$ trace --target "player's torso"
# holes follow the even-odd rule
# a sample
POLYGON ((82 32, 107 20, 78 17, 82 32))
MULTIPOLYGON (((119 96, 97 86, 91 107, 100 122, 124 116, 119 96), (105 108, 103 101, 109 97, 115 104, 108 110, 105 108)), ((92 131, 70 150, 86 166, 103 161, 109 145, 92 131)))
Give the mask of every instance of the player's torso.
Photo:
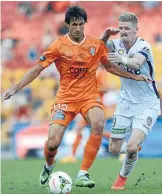
POLYGON ((57 69, 60 73, 60 87, 56 97, 56 99, 59 99, 66 98, 67 101, 77 99, 75 100, 83 99, 87 98, 91 93, 95 93, 98 92, 96 85, 96 70, 98 67, 100 59, 100 55, 99 50, 100 44, 99 40, 96 39, 90 36, 86 36, 84 40, 79 44, 76 43, 71 40, 70 39, 66 34, 65 36, 61 38, 59 46, 58 45, 59 59, 55 61, 57 69))
MULTIPOLYGON (((149 84, 145 82, 141 81, 139 82, 134 80, 123 78, 121 78, 122 87, 121 92, 121 97, 129 100, 135 103, 143 102, 148 101, 151 99, 153 99, 158 100, 158 96, 157 91, 155 84, 155 82, 149 84)), ((144 49, 147 49, 147 45, 148 46, 143 39, 139 38, 137 38, 137 39, 133 46, 128 50, 124 47, 124 45, 120 39, 114 39, 113 41, 115 48, 119 55, 125 56, 131 58, 136 54, 144 49)), ((133 74, 134 74, 138 75, 143 74, 153 79, 154 81, 154 68, 153 57, 150 49, 149 47, 149 52, 150 52, 148 60, 137 70, 134 70, 120 64, 121 67, 125 70, 133 74)))

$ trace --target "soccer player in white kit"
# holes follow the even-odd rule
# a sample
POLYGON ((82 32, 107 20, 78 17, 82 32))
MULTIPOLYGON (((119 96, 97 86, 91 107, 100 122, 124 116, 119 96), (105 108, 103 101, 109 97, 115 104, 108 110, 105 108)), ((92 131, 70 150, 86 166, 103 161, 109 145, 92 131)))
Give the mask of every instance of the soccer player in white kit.
POLYGON ((101 38, 107 45, 107 46, 111 52, 107 55, 112 64, 121 66, 125 70, 134 74, 143 74, 150 77, 153 81, 149 83, 143 81, 139 82, 134 80, 124 78, 120 78, 122 86, 121 87, 120 95, 114 115, 114 119, 112 128, 111 133, 111 138, 110 151, 114 154, 120 153, 124 140, 125 136, 131 131, 131 135, 128 141, 126 152, 126 156, 123 162, 122 167, 117 179, 111 188, 114 190, 123 190, 125 186, 128 177, 132 171, 138 159, 138 147, 145 139, 150 132, 157 119, 160 114, 160 101, 159 96, 154 79, 154 66, 153 57, 150 44, 143 39, 137 36, 138 28, 138 19, 135 14, 126 12, 120 15, 118 19, 118 29, 114 28, 110 28, 105 30, 103 37, 101 38), (119 33, 121 38, 117 39, 108 40, 110 36, 119 33))

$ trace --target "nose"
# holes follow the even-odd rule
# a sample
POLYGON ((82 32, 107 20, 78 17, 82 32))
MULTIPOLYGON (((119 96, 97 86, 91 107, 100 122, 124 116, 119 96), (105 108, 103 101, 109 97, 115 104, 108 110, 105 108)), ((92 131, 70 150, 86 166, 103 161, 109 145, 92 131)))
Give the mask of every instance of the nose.
POLYGON ((77 32, 80 32, 80 26, 78 25, 76 29, 77 32))

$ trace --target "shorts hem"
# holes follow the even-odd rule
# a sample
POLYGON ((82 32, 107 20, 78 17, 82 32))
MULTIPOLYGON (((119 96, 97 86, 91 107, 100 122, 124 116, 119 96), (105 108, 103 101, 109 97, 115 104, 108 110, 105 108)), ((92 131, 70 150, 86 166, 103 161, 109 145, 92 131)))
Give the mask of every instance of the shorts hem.
POLYGON ((114 135, 110 134, 110 138, 114 138, 119 139, 117 138, 121 139, 125 138, 126 135, 120 135, 122 136, 116 135, 114 135))
POLYGON ((53 124, 59 124, 63 126, 67 127, 67 124, 63 123, 59 121, 52 121, 54 122, 50 122, 49 125, 49 126, 53 124))
POLYGON ((97 104, 93 104, 95 105, 91 104, 93 105, 89 107, 84 111, 82 111, 80 112, 83 117, 85 118, 85 116, 89 109, 93 108, 94 107, 98 107, 102 109, 103 111, 103 105, 97 104))

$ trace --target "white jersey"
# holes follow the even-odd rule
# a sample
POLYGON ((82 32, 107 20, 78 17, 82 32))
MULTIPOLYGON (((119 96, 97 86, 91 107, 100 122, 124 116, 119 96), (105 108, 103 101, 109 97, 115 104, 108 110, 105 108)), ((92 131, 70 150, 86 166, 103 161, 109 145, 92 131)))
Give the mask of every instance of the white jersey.
MULTIPOLYGON (((146 57, 146 62, 137 70, 133 70, 121 64, 118 64, 121 66, 127 71, 136 75, 143 74, 147 76, 152 78, 154 81, 154 65, 152 52, 150 44, 141 38, 138 37, 135 42, 133 46, 128 50, 126 50, 123 43, 120 39, 116 39, 110 40, 107 42, 107 46, 111 52, 118 52, 118 54, 131 58, 135 55, 135 54, 140 53, 146 57)), ((138 103, 151 102, 155 102, 153 103, 159 102, 159 95, 157 90, 156 87, 155 81, 149 84, 147 82, 141 81, 137 81, 130 79, 124 78, 120 78, 121 80, 122 85, 120 95, 121 98, 128 100, 134 103, 138 103)))

